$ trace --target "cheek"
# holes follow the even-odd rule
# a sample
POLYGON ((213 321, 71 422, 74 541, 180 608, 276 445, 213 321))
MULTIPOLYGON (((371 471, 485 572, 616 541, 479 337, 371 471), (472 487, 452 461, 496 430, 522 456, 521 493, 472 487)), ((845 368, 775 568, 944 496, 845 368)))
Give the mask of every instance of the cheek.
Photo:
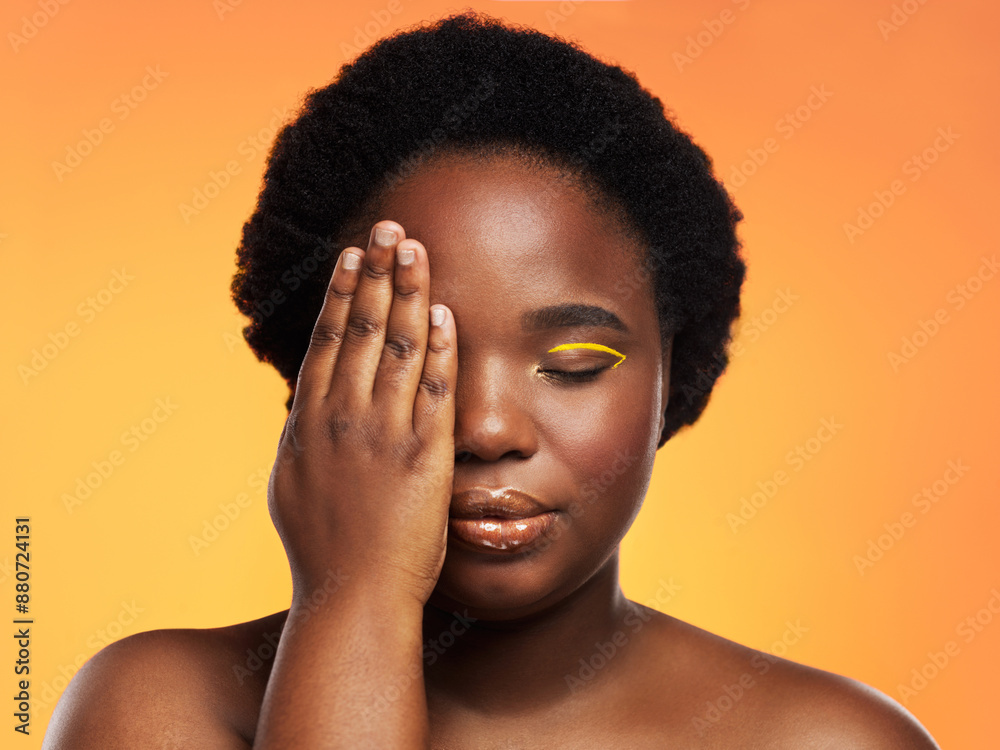
POLYGON ((638 512, 647 491, 655 456, 659 418, 655 391, 646 386, 639 390, 624 379, 620 388, 607 389, 586 398, 579 397, 573 407, 563 402, 561 416, 556 422, 558 432, 553 432, 553 446, 574 488, 575 503, 568 511, 583 527, 600 528, 610 533, 614 528, 622 537, 638 512))

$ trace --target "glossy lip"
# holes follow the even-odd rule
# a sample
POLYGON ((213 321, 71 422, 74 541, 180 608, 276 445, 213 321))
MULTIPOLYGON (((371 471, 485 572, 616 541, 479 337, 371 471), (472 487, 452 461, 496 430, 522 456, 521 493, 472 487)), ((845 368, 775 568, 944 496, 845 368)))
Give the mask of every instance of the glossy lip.
POLYGON ((525 519, 550 511, 535 496, 510 488, 489 489, 482 487, 474 487, 453 496, 449 511, 449 517, 459 519, 473 519, 489 517, 507 519, 525 519))
POLYGON ((478 552, 499 553, 515 553, 530 548, 537 542, 546 536, 557 520, 558 512, 550 511, 538 515, 520 519, 508 519, 492 517, 480 518, 450 518, 448 523, 449 537, 478 552))
POLYGON ((532 495, 510 488, 490 489, 476 486, 453 496, 448 525, 450 538, 477 552, 500 553, 515 553, 531 547, 539 540, 546 536, 558 519, 558 511, 546 507, 532 495))

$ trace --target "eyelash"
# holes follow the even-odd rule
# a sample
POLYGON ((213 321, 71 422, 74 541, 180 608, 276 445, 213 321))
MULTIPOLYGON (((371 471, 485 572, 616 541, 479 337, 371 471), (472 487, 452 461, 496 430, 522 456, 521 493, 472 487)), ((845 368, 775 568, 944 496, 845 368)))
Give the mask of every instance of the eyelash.
POLYGON ((555 377, 558 380, 574 383, 587 382, 594 380, 598 374, 609 368, 603 367, 599 367, 595 369, 582 371, 572 371, 544 370, 540 371, 549 376, 555 377))

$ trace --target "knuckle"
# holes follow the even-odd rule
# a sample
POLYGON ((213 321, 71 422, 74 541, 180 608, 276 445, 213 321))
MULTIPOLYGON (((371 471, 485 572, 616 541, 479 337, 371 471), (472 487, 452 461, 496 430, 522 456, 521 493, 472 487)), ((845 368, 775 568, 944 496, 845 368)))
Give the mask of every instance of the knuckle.
POLYGON ((362 266, 362 277, 378 282, 382 282, 390 278, 392 272, 392 268, 385 268, 369 263, 364 263, 362 266))
POLYGON ((447 379, 435 374, 424 373, 420 381, 419 388, 432 397, 439 399, 445 398, 451 394, 451 386, 447 379))
POLYGON ((357 424, 355 432, 355 439, 358 445, 369 455, 375 455, 380 454, 384 451, 384 447, 386 443, 386 437, 381 425, 371 420, 364 420, 357 424))
POLYGON ((350 317, 347 324, 347 332, 351 335, 358 339, 369 339, 379 336, 382 332, 383 326, 380 321, 366 313, 355 312, 350 317))
POLYGON ((422 462, 421 445, 411 437, 394 440, 391 445, 389 451, 394 461, 402 465, 405 470, 411 471, 420 467, 422 462))
POLYGON ((387 335, 384 344, 385 350, 398 360, 410 362, 421 354, 421 348, 416 340, 407 333, 399 331, 390 331, 387 335))
POLYGON ((331 285, 328 289, 327 293, 327 297, 343 303, 349 303, 353 301, 355 294, 353 291, 340 291, 331 285))
POLYGON ((344 337, 344 332, 341 328, 324 321, 317 321, 313 329, 310 340, 310 346, 322 348, 327 348, 340 345, 344 337))
POLYGON ((334 443, 340 443, 354 426, 353 420, 341 412, 334 412, 327 415, 323 421, 324 433, 327 439, 334 443))
POLYGON ((419 298, 421 293, 421 288, 418 284, 408 283, 398 281, 395 290, 395 295, 398 301, 405 302, 419 298))
POLYGON ((386 441, 383 427, 379 421, 370 417, 360 417, 345 408, 340 408, 332 411, 323 418, 323 433, 326 440, 335 445, 342 447, 349 446, 371 454, 380 452, 383 448, 386 441))
POLYGON ((435 341, 433 336, 428 338, 428 347, 429 351, 437 355, 442 355, 451 354, 452 350, 452 345, 449 340, 439 341, 441 340, 435 341))

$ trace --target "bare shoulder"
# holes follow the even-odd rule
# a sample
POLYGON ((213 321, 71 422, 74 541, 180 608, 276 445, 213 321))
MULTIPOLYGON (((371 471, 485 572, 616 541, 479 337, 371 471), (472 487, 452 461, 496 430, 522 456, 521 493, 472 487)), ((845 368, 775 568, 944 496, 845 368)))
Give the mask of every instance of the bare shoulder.
POLYGON ((777 674, 785 683, 786 699, 781 705, 781 717, 787 728, 786 735, 788 747, 821 748, 829 747, 874 750, 940 750, 939 746, 912 713, 885 693, 855 679, 782 659, 777 674))
POLYGON ((884 693, 857 680, 750 648, 659 612, 657 634, 669 669, 663 678, 679 682, 685 695, 672 697, 673 704, 682 707, 672 723, 680 733, 689 736, 693 746, 737 746, 774 748, 860 750, 941 750, 932 737, 908 710, 884 693))
POLYGON ((267 644, 272 633, 275 645, 287 612, 281 612, 263 618, 226 627, 203 629, 163 629, 138 633, 112 643, 94 655, 73 678, 57 704, 43 741, 43 750, 79 750, 145 747, 161 750, 209 748, 241 750, 252 746, 253 729, 275 649, 267 644))

